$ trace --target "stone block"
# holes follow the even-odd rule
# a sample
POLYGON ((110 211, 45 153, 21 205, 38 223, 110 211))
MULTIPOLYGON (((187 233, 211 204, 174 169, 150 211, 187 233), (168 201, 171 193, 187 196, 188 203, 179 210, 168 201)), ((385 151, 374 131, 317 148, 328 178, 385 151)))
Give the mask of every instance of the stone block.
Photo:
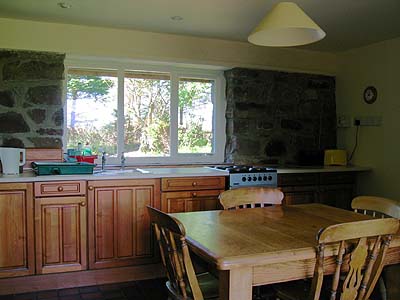
POLYGON ((27 101, 34 104, 57 105, 62 105, 61 93, 61 89, 59 86, 55 85, 50 85, 46 86, 41 86, 33 87, 28 90, 27 101))
POLYGON ((281 128, 284 129, 297 130, 295 131, 303 129, 303 126, 300 121, 287 119, 283 119, 282 121, 281 119, 281 128))
POLYGON ((25 148, 24 142, 21 140, 17 138, 9 137, 10 138, 5 137, 4 139, 3 137, 2 147, 8 147, 21 148, 25 148))
POLYGON ((0 105, 8 107, 14 107, 15 105, 15 101, 13 93, 10 91, 0 91, 0 105))
POLYGON ((62 148, 62 141, 60 138, 52 137, 29 137, 28 139, 32 142, 35 148, 49 148, 58 149, 62 148))
POLYGON ((257 121, 256 119, 256 129, 258 130, 262 129, 263 130, 269 130, 274 128, 274 124, 271 122, 267 120, 258 119, 257 121))
POLYGON ((46 118, 46 110, 44 109, 31 109, 33 110, 28 110, 27 112, 30 118, 37 124, 41 124, 46 118))
POLYGON ((250 134, 249 130, 250 128, 249 120, 245 119, 235 119, 234 118, 233 123, 234 132, 238 134, 250 134))
POLYGON ((35 131, 40 135, 50 135, 55 136, 53 135, 62 136, 63 131, 62 129, 46 128, 41 128, 35 131))
POLYGON ((63 80, 64 72, 64 66, 63 62, 66 54, 44 52, 20 51, 6 50, 4 51, 0 51, 0 59, 5 59, 3 70, 3 81, 21 81, 44 80, 63 80))
POLYGON ((265 147, 265 154, 270 157, 279 156, 285 155, 287 151, 285 142, 281 139, 276 138, 270 140, 265 147))
POLYGON ((61 108, 55 112, 52 117, 52 120, 55 126, 63 126, 64 118, 63 108, 61 108))
POLYGON ((242 155, 257 155, 260 148, 260 141, 258 140, 249 139, 247 135, 237 135, 237 151, 242 155))
POLYGON ((31 130, 30 129, 24 118, 21 114, 14 112, 7 112, 5 113, 1 113, 0 116, 0 133, 23 133, 28 132, 31 130))

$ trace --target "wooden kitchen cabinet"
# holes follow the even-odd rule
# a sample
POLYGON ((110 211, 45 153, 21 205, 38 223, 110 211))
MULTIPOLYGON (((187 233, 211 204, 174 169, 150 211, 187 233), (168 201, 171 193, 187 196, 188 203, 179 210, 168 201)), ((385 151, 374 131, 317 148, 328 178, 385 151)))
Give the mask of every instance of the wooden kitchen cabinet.
POLYGON ((284 194, 283 205, 304 204, 317 202, 318 196, 318 174, 313 173, 307 174, 294 174, 278 174, 278 185, 281 189, 284 194))
POLYGON ((151 223, 148 215, 146 206, 148 205, 160 209, 160 179, 139 179, 137 180, 122 180, 88 181, 88 204, 89 216, 88 220, 89 230, 89 268, 94 269, 125 266, 155 262, 157 259, 154 249, 154 242, 152 238, 152 234, 151 223))
POLYGON ((346 209, 351 209, 351 202, 355 195, 355 184, 356 174, 352 172, 342 172, 338 173, 321 173, 320 176, 319 199, 319 203, 325 204, 336 207, 346 209))
POLYGON ((356 174, 353 172, 329 172, 325 173, 302 173, 278 174, 278 185, 284 193, 285 197, 282 203, 288 205, 293 204, 320 203, 346 209, 350 209, 351 202, 354 196, 355 186, 355 178, 356 174))
POLYGON ((281 189, 284 194, 284 198, 282 204, 284 205, 303 204, 312 203, 316 202, 316 199, 318 199, 318 186, 314 185, 310 185, 312 186, 293 186, 281 187, 281 189))
POLYGON ((220 176, 218 177, 193 177, 171 178, 164 178, 161 180, 162 184, 161 203, 161 210, 168 213, 181 212, 185 212, 221 209, 218 198, 219 194, 225 190, 225 177, 220 176))
POLYGON ((45 183, 39 182, 35 183, 35 222, 36 252, 36 274, 43 274, 73 271, 78 271, 87 269, 87 216, 86 181, 72 181, 70 182, 51 182, 45 183))
POLYGON ((33 187, 32 183, 7 183, 5 184, 0 184, 0 278, 29 275, 34 274, 34 235, 33 212, 33 187))

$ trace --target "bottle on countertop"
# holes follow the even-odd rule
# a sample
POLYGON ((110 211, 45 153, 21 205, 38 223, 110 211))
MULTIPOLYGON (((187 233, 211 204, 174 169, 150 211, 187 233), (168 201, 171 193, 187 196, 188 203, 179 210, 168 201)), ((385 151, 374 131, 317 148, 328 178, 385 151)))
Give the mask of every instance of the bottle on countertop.
POLYGON ((77 146, 77 149, 75 155, 78 156, 82 155, 82 144, 80 141, 77 146))
POLYGON ((92 155, 92 151, 90 146, 88 142, 87 142, 83 150, 83 156, 90 156, 92 155))

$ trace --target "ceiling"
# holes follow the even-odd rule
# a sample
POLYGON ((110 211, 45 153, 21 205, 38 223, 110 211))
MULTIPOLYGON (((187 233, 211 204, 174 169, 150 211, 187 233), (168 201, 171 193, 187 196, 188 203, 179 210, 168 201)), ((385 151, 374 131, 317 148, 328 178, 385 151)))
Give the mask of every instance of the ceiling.
MULTIPOLYGON (((114 0, 35 0, 0 0, 0 17, 86 25, 129 29, 223 39, 241 41, 247 41, 247 36, 274 4, 281 1, 273 0, 114 0), (59 1, 68 4, 72 7, 65 10, 59 6, 59 1), (181 16, 183 20, 171 20, 172 16, 181 16)), ((321 41, 303 48, 314 50, 336 52, 358 47, 400 36, 400 0, 294 0, 327 34, 326 38, 321 41)))

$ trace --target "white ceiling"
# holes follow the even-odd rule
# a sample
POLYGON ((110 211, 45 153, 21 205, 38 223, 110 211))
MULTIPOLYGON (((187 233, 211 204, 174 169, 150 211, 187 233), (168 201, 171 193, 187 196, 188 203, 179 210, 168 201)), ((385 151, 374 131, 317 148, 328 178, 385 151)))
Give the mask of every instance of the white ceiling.
MULTIPOLYGON (((130 29, 224 39, 242 41, 247 41, 247 36, 272 6, 278 0, 64 0, 63 2, 73 5, 68 9, 62 9, 57 4, 63 0, 0 0, 0 17, 34 20, 130 29), (180 16, 184 19, 180 21, 172 21, 171 16, 180 16)), ((317 43, 303 47, 308 49, 333 52, 345 50, 400 36, 400 0, 293 0, 328 34, 325 39, 317 43)))

